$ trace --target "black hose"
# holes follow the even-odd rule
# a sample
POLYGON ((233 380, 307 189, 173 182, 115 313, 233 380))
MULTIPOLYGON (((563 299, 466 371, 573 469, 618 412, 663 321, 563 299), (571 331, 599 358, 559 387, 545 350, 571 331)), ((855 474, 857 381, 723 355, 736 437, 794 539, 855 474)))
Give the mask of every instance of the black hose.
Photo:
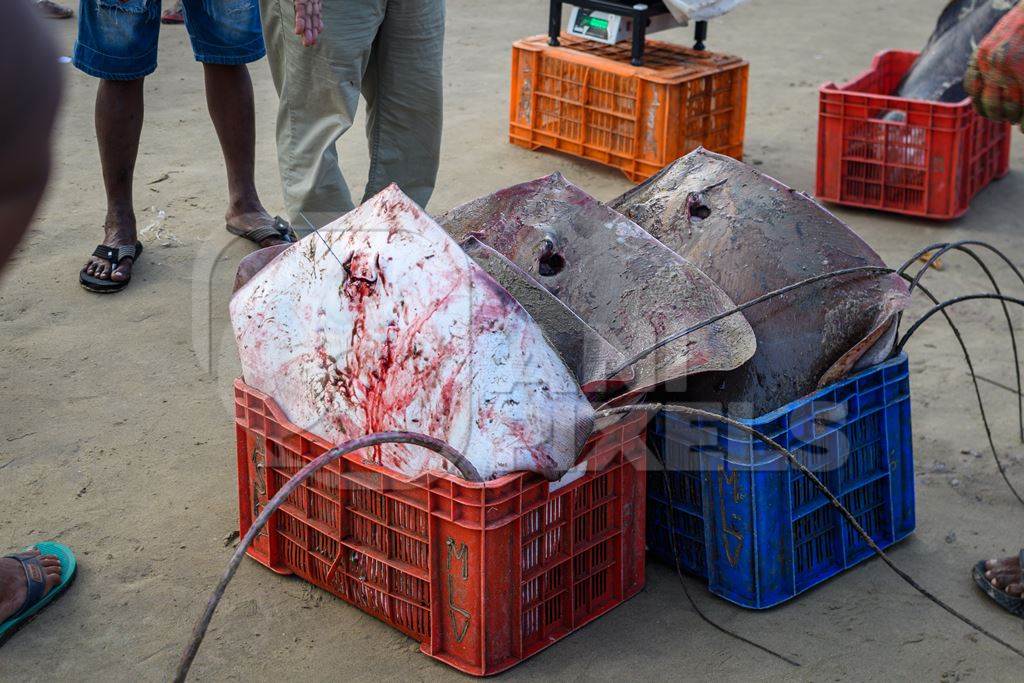
POLYGON ((797 667, 802 666, 799 662, 735 632, 719 624, 710 618, 697 604, 688 589, 680 562, 674 530, 671 528, 674 520, 674 502, 671 487, 668 482, 668 469, 664 460, 658 449, 653 447, 652 451, 664 474, 663 479, 663 486, 669 507, 669 542, 674 562, 675 569, 685 596, 694 612, 706 623, 722 633, 760 650, 789 664, 797 667))
MULTIPOLYGON (((940 311, 949 325, 961 348, 971 377, 983 425, 989 446, 998 470, 1007 486, 1020 503, 1024 506, 1024 499, 1010 481, 997 451, 983 401, 978 380, 971 356, 964 340, 958 328, 953 321, 946 310, 943 307, 940 311)), ((917 287, 937 306, 941 303, 925 286, 918 283, 917 287)), ((902 277, 909 279, 905 272, 902 277)), ((894 351, 894 355, 898 355, 899 351, 894 351)))
POLYGON ((997 300, 1016 304, 1024 307, 1024 299, 1001 294, 989 293, 977 293, 951 298, 934 306, 916 321, 912 325, 898 342, 894 350, 895 354, 899 354, 908 340, 924 323, 934 315, 955 304, 975 300, 997 300))
MULTIPOLYGON (((977 246, 990 250, 1006 262, 1024 285, 1024 275, 1003 252, 987 243, 974 240, 964 240, 956 243, 937 243, 920 250, 897 269, 872 266, 856 267, 820 274, 767 293, 733 308, 715 315, 668 336, 628 360, 607 377, 614 377, 660 348, 729 316, 798 288, 824 280, 859 272, 882 274, 889 273, 898 274, 910 283, 909 293, 919 287, 935 304, 940 302, 919 283, 923 275, 939 256, 953 249, 963 251, 973 258, 988 277, 996 292, 995 299, 1002 295, 995 277, 980 257, 966 246, 977 246), (933 255, 915 277, 908 276, 904 271, 924 254, 937 250, 942 250, 933 255)), ((944 315, 962 348, 973 382, 984 426, 991 450, 1001 476, 1016 498, 1024 505, 1024 499, 1009 480, 995 447, 970 354, 956 326, 948 315, 944 315)), ((1021 378, 1018 349, 1012 321, 1004 299, 1002 304, 1011 338, 1016 376, 1018 383, 1018 414, 1021 436, 1024 440, 1024 392, 1020 389, 1021 378)), ((903 315, 900 311, 895 322, 898 336, 899 324, 903 315)), ((902 349, 906 338, 894 350, 893 355, 897 355, 902 349)))
POLYGON ((208 600, 205 610, 196 623, 189 641, 182 655, 173 680, 177 683, 183 683, 201 644, 216 608, 247 550, 257 535, 263 528, 271 516, 299 485, 324 467, 353 451, 388 443, 406 443, 426 448, 442 456, 459 470, 475 475, 470 481, 481 481, 475 468, 462 454, 444 442, 429 436, 411 432, 395 431, 375 433, 350 440, 321 455, 307 464, 285 483, 273 498, 268 502, 239 543, 216 587, 208 600))
POLYGON ((913 256, 903 263, 897 271, 901 274, 914 262, 921 258, 924 254, 938 249, 942 249, 948 246, 952 247, 967 246, 975 246, 987 249, 1001 258, 1014 272, 1023 285, 1024 283, 1024 273, 1000 250, 986 242, 975 240, 962 240, 951 243, 936 243, 920 250, 913 256))
MULTIPOLYGON (((961 251, 971 257, 982 270, 989 280, 996 294, 1003 294, 996 279, 987 265, 975 252, 966 245, 981 246, 992 251, 1001 257, 1017 274, 1023 285, 1024 276, 1008 258, 999 250, 987 243, 969 240, 935 246, 938 250, 920 252, 911 260, 905 261, 896 272, 910 281, 910 292, 919 285, 921 279, 938 259, 951 250, 961 251), (905 271, 911 263, 929 253, 931 254, 914 279, 906 278, 905 271)), ((1022 380, 1018 347, 1012 319, 1006 302, 1001 302, 1010 337, 1017 388, 1017 396, 1019 439, 1024 443, 1024 392, 1022 392, 1022 380)), ((903 316, 902 310, 897 316, 896 325, 897 335, 903 316)))
MULTIPOLYGON (((916 321, 910 327, 897 344, 894 353, 899 353, 913 334, 928 320, 937 313, 942 312, 947 308, 955 304, 973 300, 997 300, 1016 304, 1024 307, 1024 299, 998 294, 986 293, 958 296, 957 297, 938 303, 930 309, 916 321)), ((1024 500, 1010 482, 1003 466, 992 443, 991 434, 987 420, 985 420, 985 428, 989 438, 990 445, 1001 475, 1019 501, 1024 505, 1024 500)), ((978 391, 977 381, 974 388, 978 391)), ((974 377, 973 368, 971 368, 973 378, 974 377)), ((979 391, 979 405, 981 400, 979 391)))
POLYGON ((820 274, 766 293, 733 308, 719 313, 689 327, 673 333, 658 341, 629 359, 611 373, 606 375, 607 380, 613 378, 645 358, 655 351, 673 342, 708 326, 722 319, 741 312, 746 309, 799 288, 821 281, 845 275, 858 273, 887 274, 894 274, 895 270, 887 267, 877 266, 859 266, 820 274))
POLYGON ((617 413, 639 410, 652 412, 665 411, 682 413, 701 418, 721 421, 758 439, 786 458, 792 466, 796 468, 821 492, 872 550, 902 579, 925 597, 982 635, 1003 646, 1024 659, 1024 651, 1000 638, 953 608, 916 582, 911 576, 898 567, 863 528, 852 514, 817 477, 812 471, 807 468, 790 452, 772 439, 748 425, 718 414, 689 406, 654 404, 637 404, 631 406, 617 407, 600 410, 595 415, 595 419, 617 413))

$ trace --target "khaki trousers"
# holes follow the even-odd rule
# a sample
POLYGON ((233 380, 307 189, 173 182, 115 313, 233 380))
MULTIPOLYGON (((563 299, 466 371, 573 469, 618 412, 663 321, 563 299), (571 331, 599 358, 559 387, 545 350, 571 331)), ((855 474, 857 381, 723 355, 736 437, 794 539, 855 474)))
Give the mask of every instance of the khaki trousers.
POLYGON ((287 212, 300 230, 304 225, 299 212, 319 227, 353 208, 353 202, 339 164, 336 142, 352 125, 361 92, 367 103, 367 136, 370 158, 368 179, 363 201, 393 182, 421 206, 426 206, 434 188, 438 166, 442 123, 442 61, 445 11, 444 0, 322 0, 324 29, 314 47, 304 47, 294 32, 294 0, 260 0, 267 55, 279 100, 276 132, 278 157, 287 212))

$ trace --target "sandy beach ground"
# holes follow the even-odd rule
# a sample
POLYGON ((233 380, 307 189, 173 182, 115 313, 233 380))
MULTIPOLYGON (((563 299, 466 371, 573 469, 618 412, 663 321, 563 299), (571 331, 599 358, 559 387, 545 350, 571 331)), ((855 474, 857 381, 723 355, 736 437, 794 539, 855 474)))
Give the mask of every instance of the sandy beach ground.
MULTIPOLYGON (((181 27, 162 29, 158 70, 146 83, 146 119, 136 177, 136 207, 142 229, 166 217, 144 235, 146 250, 128 290, 103 298, 80 289, 76 274, 100 238, 104 204, 92 118, 96 81, 68 66, 52 184, 35 222, 0 285, 0 551, 53 537, 76 549, 81 575, 70 591, 0 650, 0 680, 167 680, 195 619, 232 551, 224 540, 236 527, 234 432, 228 392, 238 368, 226 314, 234 267, 250 246, 224 232, 225 184, 221 154, 206 112, 201 73, 181 27)), ((799 660, 795 669, 710 629, 688 606, 673 570, 651 561, 644 593, 502 677, 510 680, 755 679, 988 681, 1019 679, 1024 660, 979 636, 910 589, 879 561, 871 561, 777 609, 756 614, 711 597, 693 577, 685 583, 717 622, 799 660)), ((968 576, 974 561, 1020 550, 1023 511, 1001 481, 986 447, 964 362, 951 335, 937 319, 910 343, 919 530, 892 552, 893 558, 939 596, 1001 636, 1024 648, 1021 622, 984 601, 968 576)), ((741 55, 752 62, 745 160, 798 189, 813 190, 819 84, 856 75, 881 49, 922 47, 944 0, 756 0, 710 26, 709 48, 741 55)), ((196 680, 448 680, 459 674, 419 653, 415 642, 328 594, 245 561, 227 594, 193 670, 196 680)), ((428 209, 434 213, 499 188, 558 170, 600 199, 611 199, 630 185, 620 172, 553 153, 529 152, 506 143, 511 42, 544 31, 548 3, 448 0, 445 134, 439 185, 428 209)), ((1024 265, 1024 135, 1015 131, 1011 174, 981 193, 965 218, 944 225, 860 211, 836 211, 892 264, 930 242, 971 238, 991 241, 1024 265)), ((1013 381, 1007 334, 998 305, 977 302, 956 311, 982 376, 1005 383, 1013 381)), ((276 98, 265 61, 250 65, 258 102, 258 184, 270 211, 282 212, 273 136, 276 98)), ((1016 407, 1012 392, 982 383, 1011 478, 1024 488, 1024 448, 1016 437, 1016 407)), ((949 295, 988 288, 975 265, 951 256, 943 272, 930 274, 934 290, 949 295)), ((361 118, 339 146, 354 195, 361 194, 368 164, 361 118)), ((50 24, 69 55, 77 27, 73 21, 50 24)), ((1003 266, 993 266, 1009 291, 1022 292, 1003 266)), ((660 37, 688 43, 690 34, 680 30, 660 37)))

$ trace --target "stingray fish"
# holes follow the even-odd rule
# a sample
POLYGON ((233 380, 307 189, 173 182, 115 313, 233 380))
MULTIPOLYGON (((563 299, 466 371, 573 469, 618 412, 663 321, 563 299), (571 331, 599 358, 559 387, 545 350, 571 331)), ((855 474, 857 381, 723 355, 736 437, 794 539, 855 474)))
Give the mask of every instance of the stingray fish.
MULTIPOLYGON (((279 252, 266 266, 248 259, 229 307, 245 382, 273 397, 293 423, 336 443, 369 433, 392 430, 418 431, 448 442, 470 460, 484 480, 519 470, 533 470, 553 480, 572 467, 593 425, 593 411, 574 378, 527 312, 418 207, 393 184, 352 212, 279 252)), ((406 444, 377 446, 368 459, 410 476, 451 467, 440 456, 406 444)))
POLYGON ((1017 0, 952 0, 941 14, 934 31, 925 47, 899 85, 895 94, 901 97, 942 102, 959 102, 967 97, 963 81, 970 59, 977 46, 1007 12, 1016 4, 1017 0))
MULTIPOLYGON (((519 302, 537 323, 546 337, 573 373, 586 394, 606 394, 609 390, 608 376, 624 365, 626 359, 622 354, 538 282, 515 264, 474 237, 469 235, 460 245, 465 252, 519 302)), ((615 385, 621 387, 632 377, 627 372, 615 385)))
MULTIPOLYGON (((698 149, 667 167, 657 175, 609 204, 705 272, 735 301, 743 303, 774 290, 822 273, 860 266, 885 266, 880 257, 847 226, 807 196, 732 158, 698 149)), ((757 351, 751 360, 736 370, 689 379, 684 398, 725 404, 732 413, 747 416, 766 413, 848 374, 855 366, 876 364, 891 352, 894 315, 905 307, 908 297, 906 284, 895 274, 856 274, 812 284, 743 311, 757 336, 757 351)))
POLYGON ((663 382, 693 373, 736 368, 755 353, 754 333, 742 316, 731 316, 639 359, 666 336, 734 306, 732 301, 708 276, 627 219, 556 174, 517 185, 454 208, 438 221, 457 240, 474 237, 505 257, 542 286, 624 356, 636 375, 630 389, 637 393, 663 382))

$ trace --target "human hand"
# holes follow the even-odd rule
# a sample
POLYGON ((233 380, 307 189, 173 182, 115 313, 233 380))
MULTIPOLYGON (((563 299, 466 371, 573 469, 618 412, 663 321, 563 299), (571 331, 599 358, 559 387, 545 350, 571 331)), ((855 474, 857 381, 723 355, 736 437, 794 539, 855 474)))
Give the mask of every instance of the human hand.
POLYGON ((294 0, 295 12, 295 34, 300 36, 303 45, 307 47, 315 45, 318 36, 323 29, 322 12, 322 0, 294 0))
POLYGON ((972 57, 964 82, 965 89, 973 99, 975 107, 980 114, 994 120, 1024 124, 1024 1, 1006 14, 981 43, 972 57))

